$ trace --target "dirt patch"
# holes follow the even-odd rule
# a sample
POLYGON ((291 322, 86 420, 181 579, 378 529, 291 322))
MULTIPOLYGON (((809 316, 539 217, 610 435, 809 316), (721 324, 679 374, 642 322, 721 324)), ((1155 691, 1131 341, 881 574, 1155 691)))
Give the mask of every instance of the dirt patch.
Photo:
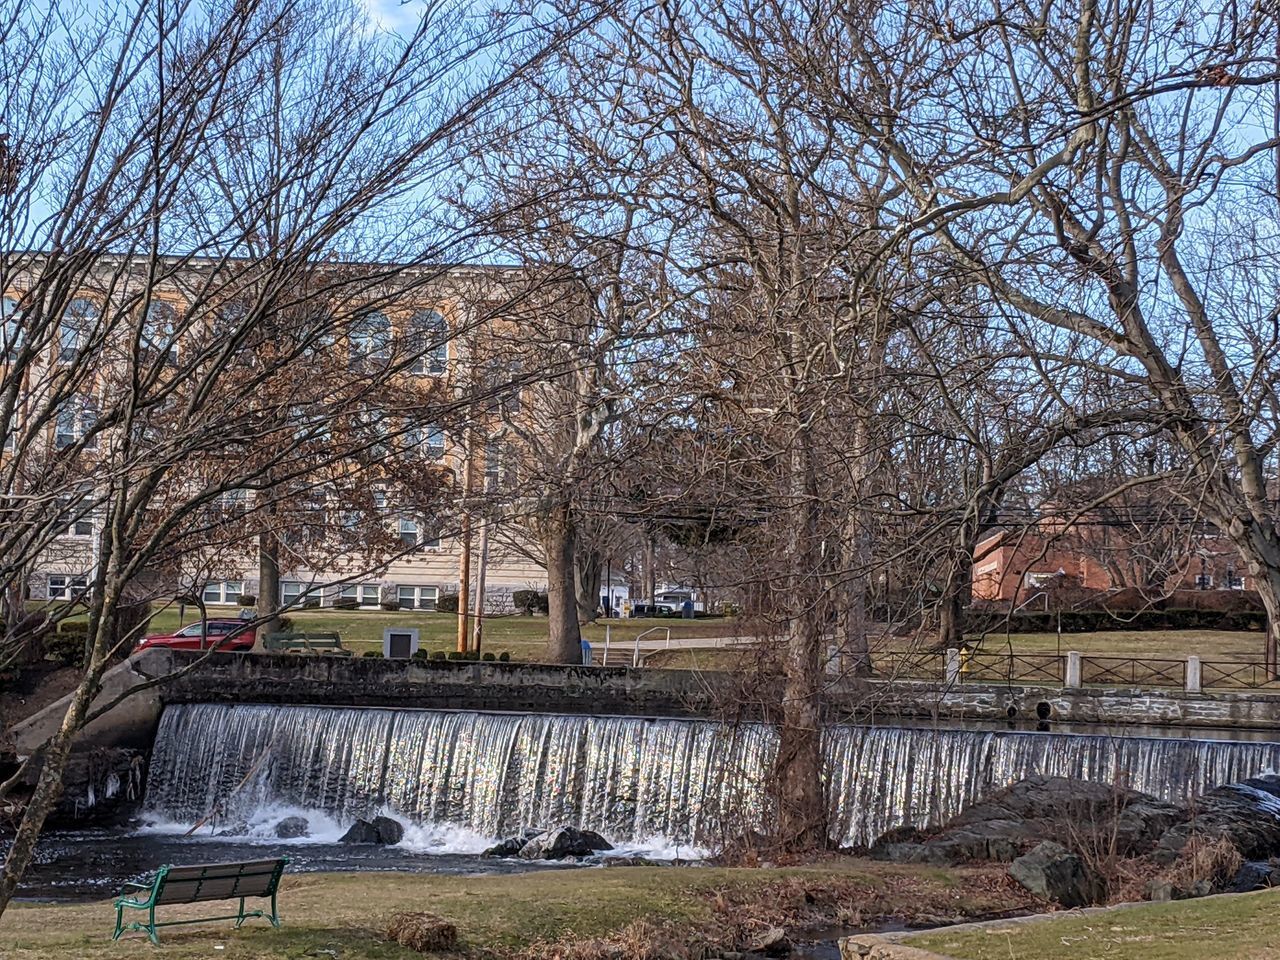
POLYGON ((792 942, 823 938, 833 930, 851 930, 890 925, 911 928, 923 928, 1018 913, 1032 909, 1035 901, 999 868, 977 868, 925 874, 918 872, 869 876, 829 877, 791 876, 763 884, 725 886, 702 894, 712 907, 711 918, 704 921, 633 921, 611 935, 590 938, 564 937, 554 941, 539 941, 513 955, 519 960, 698 960, 733 953, 786 955, 792 942))
POLYGON ((38 712, 72 691, 79 681, 82 672, 77 668, 51 663, 39 663, 22 668, 0 685, 0 729, 7 730, 38 712))

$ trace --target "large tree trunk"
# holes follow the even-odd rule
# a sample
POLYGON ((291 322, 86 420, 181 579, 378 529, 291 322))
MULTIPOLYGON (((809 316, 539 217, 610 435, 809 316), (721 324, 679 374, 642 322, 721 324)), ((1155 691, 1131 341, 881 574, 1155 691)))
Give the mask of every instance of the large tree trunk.
POLYGON ((822 666, 825 623, 818 539, 817 494, 814 466, 804 437, 799 437, 792 455, 792 496, 794 504, 791 540, 788 551, 791 617, 789 622, 780 734, 774 781, 777 803, 775 841, 782 850, 798 852, 825 848, 829 843, 828 816, 823 777, 821 695, 824 676, 822 666))
POLYGON ((280 607, 280 587, 279 546, 273 533, 265 530, 259 536, 258 590, 256 600, 256 610, 259 618, 265 618, 258 630, 259 637, 265 637, 269 634, 279 631, 280 619, 276 614, 280 607))
POLYGON ((1266 613, 1263 656, 1269 676, 1275 678, 1280 675, 1280 568, 1275 565, 1264 566, 1246 553, 1244 558, 1254 578, 1255 584, 1266 613))
POLYGON ((568 503, 554 508, 543 524, 543 538, 546 560, 548 591, 548 630, 547 661, 554 663, 581 663, 581 641, 575 585, 575 530, 568 503))

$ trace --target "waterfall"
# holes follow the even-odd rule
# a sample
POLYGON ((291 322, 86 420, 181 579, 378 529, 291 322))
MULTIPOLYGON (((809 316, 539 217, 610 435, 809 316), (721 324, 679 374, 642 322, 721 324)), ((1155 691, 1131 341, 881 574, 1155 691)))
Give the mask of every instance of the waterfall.
MULTIPOLYGON (((169 706, 162 717, 150 767, 146 804, 149 815, 171 822, 193 823, 218 807, 223 821, 249 820, 256 810, 275 804, 319 811, 341 823, 384 810, 416 824, 449 824, 495 838, 529 825, 571 824, 598 830, 617 842, 657 837, 684 843, 707 844, 762 822, 765 785, 777 743, 774 729, 760 724, 725 725, 715 721, 330 707, 198 704, 169 706)), ((1280 768, 1280 743, 840 725, 827 731, 827 774, 834 830, 849 845, 865 844, 893 826, 939 824, 990 792, 1033 774, 1061 775, 1122 784, 1165 799, 1181 800, 1214 786, 1280 768)))

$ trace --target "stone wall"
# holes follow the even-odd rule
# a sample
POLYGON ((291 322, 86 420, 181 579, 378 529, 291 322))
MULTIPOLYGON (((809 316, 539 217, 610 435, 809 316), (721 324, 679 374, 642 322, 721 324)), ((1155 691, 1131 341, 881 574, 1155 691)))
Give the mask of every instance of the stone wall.
MULTIPOLYGON (((721 715, 728 706, 739 718, 762 718, 759 705, 774 699, 766 688, 754 690, 755 707, 745 703, 730 677, 703 672, 485 662, 417 661, 290 655, 216 655, 199 662, 198 654, 148 649, 111 671, 105 679, 97 706, 139 684, 154 683, 95 722, 79 739, 83 747, 136 747, 150 743, 163 704, 185 702, 274 703, 680 717, 721 715)), ((1140 725, 1274 731, 1280 724, 1280 695, 1257 693, 1192 693, 1176 690, 1047 687, 898 681, 848 684, 832 689, 827 706, 831 720, 858 719, 889 723, 906 720, 954 723, 973 721, 1127 726, 1140 725)), ((58 728, 67 707, 61 700, 13 729, 0 751, 25 756, 58 728)))

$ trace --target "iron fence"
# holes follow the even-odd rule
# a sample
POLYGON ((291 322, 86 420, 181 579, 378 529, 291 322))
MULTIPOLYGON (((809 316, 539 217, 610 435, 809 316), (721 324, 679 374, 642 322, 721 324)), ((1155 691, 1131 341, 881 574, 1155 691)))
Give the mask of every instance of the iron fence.
POLYGON ((1184 687, 1186 664, 1184 660, 1083 656, 1081 660, 1081 681, 1083 685, 1122 686, 1161 686, 1184 687))

